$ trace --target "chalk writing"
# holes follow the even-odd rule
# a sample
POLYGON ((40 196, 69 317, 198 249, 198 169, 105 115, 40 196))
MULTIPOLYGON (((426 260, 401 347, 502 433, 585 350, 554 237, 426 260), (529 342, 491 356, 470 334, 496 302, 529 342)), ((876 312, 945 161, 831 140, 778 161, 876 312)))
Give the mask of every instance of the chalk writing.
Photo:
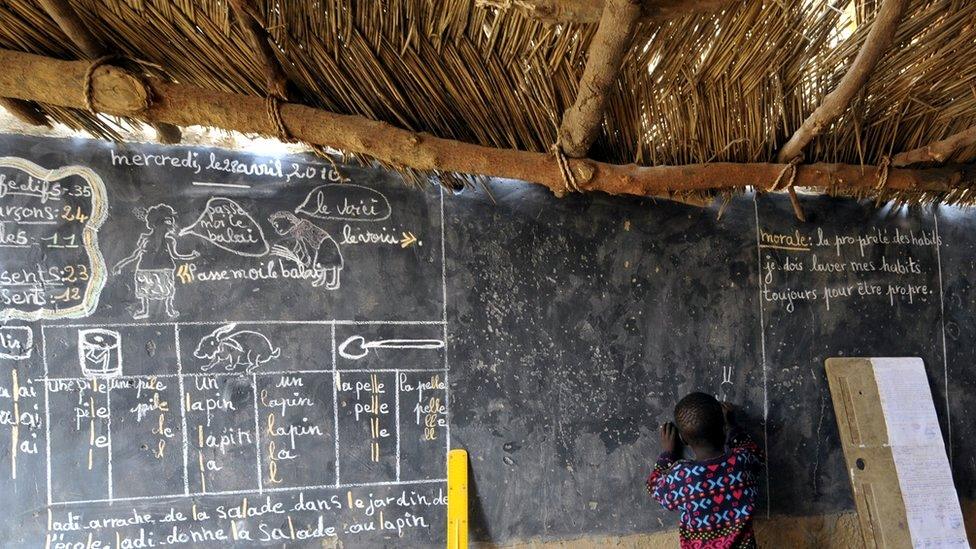
POLYGON ((210 174, 228 174, 247 177, 267 177, 283 179, 287 182, 316 180, 334 182, 349 181, 332 167, 298 162, 284 162, 277 158, 247 161, 236 158, 227 157, 217 152, 202 153, 198 151, 189 150, 173 153, 159 152, 122 151, 110 150, 111 165, 129 168, 161 168, 183 171, 191 175, 210 174))
POLYGON ((23 360, 31 357, 34 345, 33 340, 33 331, 31 327, 27 326, 4 326, 0 328, 0 358, 19 360, 23 360))
POLYGON ((349 184, 328 184, 317 187, 310 192, 302 204, 296 209, 296 213, 304 214, 314 218, 329 220, 352 221, 367 221, 372 222, 385 220, 391 216, 391 209, 388 199, 380 192, 361 185, 349 184))
POLYGON ((107 215, 106 193, 101 178, 87 167, 69 166, 48 170, 22 158, 4 156, 0 161, 0 250, 4 251, 4 265, 0 275, 0 320, 13 319, 26 320, 87 317, 97 307, 98 299, 105 282, 105 266, 97 241, 97 233, 107 215))
POLYGON ((269 247, 261 227, 242 206, 233 200, 222 197, 214 197, 208 200, 204 211, 192 225, 181 230, 180 235, 192 234, 202 238, 220 248, 240 256, 261 257, 268 253, 269 247))
POLYGON ((931 298, 938 289, 931 288, 928 281, 932 271, 918 256, 921 250, 930 250, 941 242, 933 232, 925 230, 906 230, 899 228, 872 227, 866 232, 855 234, 833 233, 818 227, 814 234, 803 234, 797 229, 793 233, 781 234, 760 229, 762 299, 791 313, 802 303, 819 302, 828 310, 842 300, 883 299, 891 306, 903 303, 909 305, 931 298))
MULTIPOLYGON (((368 545, 382 539, 405 546, 429 543, 443 520, 445 450, 449 447, 444 320, 441 311, 443 250, 429 250, 423 242, 441 233, 435 208, 384 223, 393 213, 385 191, 352 184, 330 166, 180 148, 106 147, 94 164, 109 166, 113 191, 112 247, 103 249, 114 274, 108 294, 115 300, 93 320, 0 326, 0 356, 8 367, 0 379, 0 435, 6 439, 0 461, 0 482, 37 512, 22 535, 25 544, 52 547, 145 547, 231 543, 368 545), (275 311, 246 320, 269 297, 298 301, 294 316, 275 311), (160 174, 167 174, 167 183, 187 194, 161 203, 160 174), (370 273, 378 265, 392 269, 390 283, 373 286, 370 273), (405 300, 399 310, 395 296, 420 284, 431 286, 405 300), (432 304, 421 311, 412 304, 418 296, 432 304), (282 187, 299 195, 277 196, 282 187)), ((0 320, 92 316, 107 274, 94 236, 109 210, 104 188, 94 173, 0 165, 0 320)))
POLYGON ((47 543, 50 547, 119 548, 154 547, 211 543, 251 542, 289 544, 317 540, 316 544, 361 539, 360 535, 379 532, 401 539, 414 531, 427 529, 442 516, 448 498, 443 488, 417 488, 382 492, 359 490, 304 490, 292 495, 273 495, 219 499, 207 509, 195 504, 173 505, 147 509, 117 507, 85 512, 70 508, 52 510, 48 522, 47 543))

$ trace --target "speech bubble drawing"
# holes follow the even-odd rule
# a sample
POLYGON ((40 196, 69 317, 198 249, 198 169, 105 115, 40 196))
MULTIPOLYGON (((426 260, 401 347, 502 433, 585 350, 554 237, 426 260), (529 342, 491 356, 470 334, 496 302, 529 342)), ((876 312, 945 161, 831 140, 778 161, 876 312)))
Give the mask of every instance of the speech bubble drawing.
POLYGON ((261 227, 245 209, 233 200, 223 197, 214 197, 209 199, 204 210, 194 223, 180 231, 180 235, 192 234, 204 239, 218 247, 239 256, 258 257, 266 255, 269 251, 269 245, 261 227))
POLYGON ((315 188, 308 194, 304 201, 295 211, 318 219, 329 220, 374 222, 388 219, 391 214, 390 203, 386 196, 378 191, 364 186, 346 183, 320 185, 315 188))

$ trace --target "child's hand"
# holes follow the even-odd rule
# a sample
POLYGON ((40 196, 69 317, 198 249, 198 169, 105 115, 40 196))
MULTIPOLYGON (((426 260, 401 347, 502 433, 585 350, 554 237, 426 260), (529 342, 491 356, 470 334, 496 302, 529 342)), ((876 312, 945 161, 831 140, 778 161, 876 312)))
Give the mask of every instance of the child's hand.
POLYGON ((722 401, 721 405, 725 422, 729 426, 735 425, 735 406, 731 403, 727 401, 722 401))
POLYGON ((660 440, 662 451, 672 453, 676 451, 679 443, 679 439, 676 426, 672 422, 668 422, 661 425, 659 431, 660 440))

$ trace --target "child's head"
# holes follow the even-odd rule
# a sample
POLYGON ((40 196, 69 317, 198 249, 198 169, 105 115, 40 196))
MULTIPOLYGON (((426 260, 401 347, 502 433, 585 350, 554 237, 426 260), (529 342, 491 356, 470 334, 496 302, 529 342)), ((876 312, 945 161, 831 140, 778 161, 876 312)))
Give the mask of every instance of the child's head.
POLYGON ((147 209, 143 212, 138 212, 137 215, 144 219, 147 229, 154 230, 158 228, 168 232, 176 229, 176 212, 172 207, 166 204, 157 204, 147 209))
POLYGON ((712 396, 701 392, 696 392, 687 395, 678 402, 674 411, 676 425, 683 441, 690 446, 722 448, 725 440, 724 416, 721 404, 712 396))
POLYGON ((272 214, 269 218, 269 220, 277 233, 282 236, 286 235, 297 226, 300 221, 295 215, 287 211, 279 211, 272 214))

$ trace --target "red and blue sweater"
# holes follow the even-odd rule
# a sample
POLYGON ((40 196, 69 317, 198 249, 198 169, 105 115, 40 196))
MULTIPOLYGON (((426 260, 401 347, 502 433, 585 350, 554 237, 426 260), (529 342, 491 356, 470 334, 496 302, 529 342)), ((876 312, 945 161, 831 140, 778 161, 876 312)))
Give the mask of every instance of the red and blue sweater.
POLYGON ((680 512, 679 536, 681 549, 755 548, 756 544, 752 527, 752 518, 756 508, 757 493, 757 478, 763 464, 762 452, 754 441, 742 431, 734 428, 729 433, 726 453, 717 458, 701 461, 681 460, 674 453, 663 452, 646 482, 648 491, 664 508, 680 512))

